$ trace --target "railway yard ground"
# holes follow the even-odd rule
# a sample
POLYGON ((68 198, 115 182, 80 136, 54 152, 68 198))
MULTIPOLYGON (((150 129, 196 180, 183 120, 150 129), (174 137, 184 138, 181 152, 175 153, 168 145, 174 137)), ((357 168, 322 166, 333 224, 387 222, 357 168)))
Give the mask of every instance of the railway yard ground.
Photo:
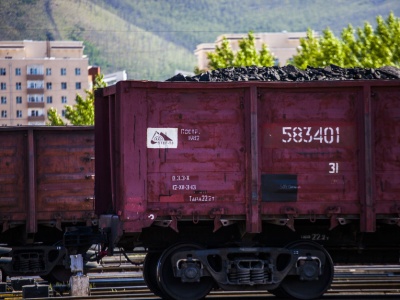
MULTIPOLYGON (((335 266, 335 274, 333 283, 331 287, 328 291, 321 299, 372 299, 376 300, 387 299, 400 299, 400 265, 376 265, 366 266, 343 265, 339 266, 335 266)), ((128 262, 124 258, 116 256, 103 259, 97 267, 90 269, 87 273, 90 284, 90 296, 84 297, 79 297, 80 299, 160 299, 147 288, 142 276, 142 265, 134 265, 128 262)), ((229 292, 214 290, 205 299, 239 299, 243 300, 250 299, 279 299, 267 292, 229 292)), ((42 297, 34 299, 46 299, 50 298, 67 299, 79 299, 75 297, 70 296, 68 284, 62 284, 53 286, 44 281, 39 277, 26 277, 34 281, 38 286, 45 285, 49 285, 49 297, 42 297)), ((6 292, 0 293, 0 299, 25 299, 21 290, 13 289, 13 282, 20 280, 24 278, 7 278, 7 288, 6 292)), ((140 261, 144 256, 129 257, 134 261, 140 261)))

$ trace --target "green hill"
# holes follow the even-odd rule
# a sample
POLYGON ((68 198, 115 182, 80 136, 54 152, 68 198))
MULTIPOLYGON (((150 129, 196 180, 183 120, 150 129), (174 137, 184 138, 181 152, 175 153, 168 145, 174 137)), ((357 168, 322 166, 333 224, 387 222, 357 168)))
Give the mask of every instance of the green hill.
POLYGON ((334 0, 330 1, 320 0, 163 0, 0 0, 0 40, 21 40, 25 39, 38 40, 52 39, 57 40, 83 40, 85 44, 85 53, 90 57, 90 64, 100 66, 103 74, 126 69, 129 79, 164 80, 174 75, 176 70, 192 71, 197 61, 193 53, 198 43, 214 42, 218 35, 226 33, 246 33, 251 30, 256 32, 305 31, 308 27, 320 32, 328 26, 337 34, 350 23, 355 27, 363 26, 363 22, 368 21, 374 26, 376 15, 382 15, 385 19, 392 10, 396 16, 400 16, 400 0, 334 0))

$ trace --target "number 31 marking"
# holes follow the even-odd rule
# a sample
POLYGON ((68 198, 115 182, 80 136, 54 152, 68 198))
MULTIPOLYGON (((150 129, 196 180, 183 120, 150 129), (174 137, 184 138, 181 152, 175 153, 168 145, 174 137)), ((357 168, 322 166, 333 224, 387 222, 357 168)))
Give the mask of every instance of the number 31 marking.
POLYGON ((338 173, 339 167, 338 163, 329 163, 329 167, 330 167, 329 173, 338 173))

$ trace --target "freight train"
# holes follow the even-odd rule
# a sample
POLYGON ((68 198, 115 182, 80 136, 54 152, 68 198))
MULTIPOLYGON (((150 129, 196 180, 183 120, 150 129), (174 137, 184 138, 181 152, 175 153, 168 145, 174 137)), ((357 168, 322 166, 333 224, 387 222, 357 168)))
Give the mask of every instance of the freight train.
POLYGON ((328 290, 333 279, 335 263, 370 264, 399 263, 400 243, 400 193, 398 186, 400 171, 399 121, 400 111, 400 81, 388 79, 387 70, 361 70, 366 77, 362 78, 351 70, 313 70, 312 74, 302 71, 296 81, 293 69, 284 74, 280 68, 251 69, 251 74, 243 76, 245 68, 231 68, 224 71, 231 76, 225 81, 206 73, 192 78, 181 76, 166 82, 124 81, 96 92, 95 107, 95 176, 93 217, 85 220, 87 224, 66 224, 63 237, 56 247, 83 254, 92 242, 103 244, 102 256, 119 246, 128 251, 140 246, 147 250, 143 274, 146 282, 152 292, 164 299, 202 299, 213 289, 231 290, 268 291, 281 298, 316 299, 328 290), (351 78, 327 78, 323 71, 343 75, 351 78))

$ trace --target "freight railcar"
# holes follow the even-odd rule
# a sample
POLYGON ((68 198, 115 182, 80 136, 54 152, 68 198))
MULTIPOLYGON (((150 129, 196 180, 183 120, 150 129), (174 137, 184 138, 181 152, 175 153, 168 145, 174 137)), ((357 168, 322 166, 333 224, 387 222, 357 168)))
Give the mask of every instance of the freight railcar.
POLYGON ((0 226, 1 230, 0 237, 1 250, 0 267, 3 273, 3 281, 8 276, 19 276, 32 275, 41 276, 51 282, 68 281, 70 276, 69 255, 82 254, 96 241, 94 232, 97 228, 97 217, 94 212, 94 127, 71 127, 29 126, 27 127, 0 127, 0 226))
POLYGON ((226 290, 267 290, 278 296, 305 299, 317 298, 326 292, 332 281, 335 263, 398 263, 400 246, 400 143, 400 80, 329 80, 304 82, 151 82, 125 81, 98 91, 95 99, 96 119, 96 214, 100 216, 99 227, 108 232, 110 249, 116 245, 129 249, 140 245, 148 249, 144 267, 144 277, 152 292, 166 299, 201 299, 214 288, 226 290))

